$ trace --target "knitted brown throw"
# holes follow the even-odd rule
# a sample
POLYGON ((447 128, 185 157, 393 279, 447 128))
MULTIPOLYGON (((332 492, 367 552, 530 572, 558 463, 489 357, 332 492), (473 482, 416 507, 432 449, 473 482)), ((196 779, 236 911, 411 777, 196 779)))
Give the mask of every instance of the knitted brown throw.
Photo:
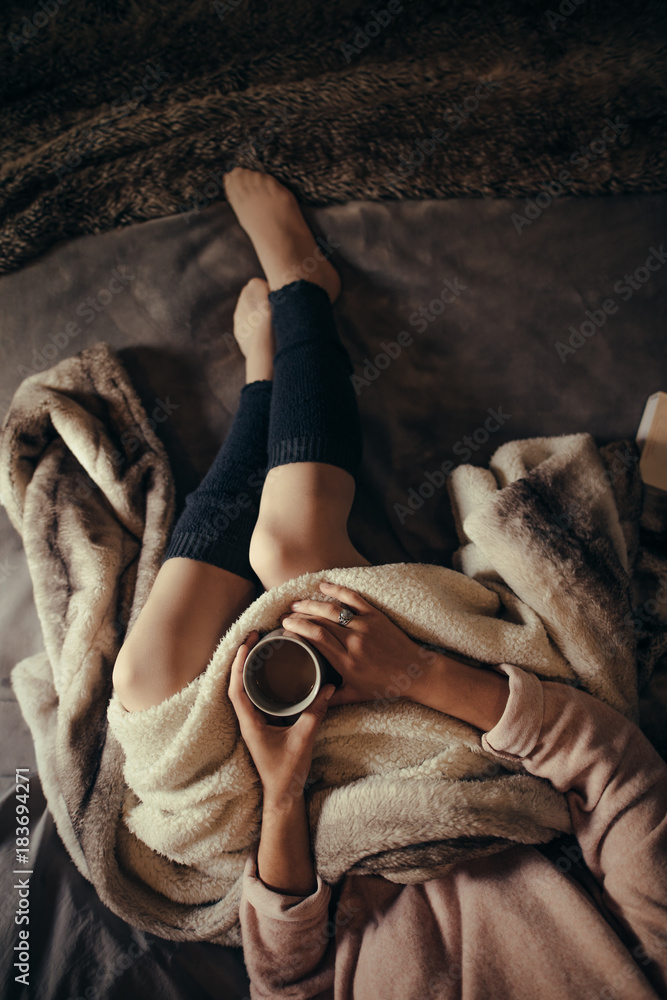
POLYGON ((15 0, 2 5, 0 20, 3 51, 0 174, 0 271, 11 271, 63 239, 179 212, 189 226, 203 206, 224 197, 222 174, 235 164, 264 169, 288 184, 304 203, 322 205, 353 199, 541 196, 537 206, 521 206, 528 215, 564 195, 663 191, 667 174, 664 151, 667 132, 667 5, 661 0, 630 4, 623 0, 462 0, 458 2, 379 0, 374 4, 348 0, 273 2, 263 0, 116 0, 15 0))

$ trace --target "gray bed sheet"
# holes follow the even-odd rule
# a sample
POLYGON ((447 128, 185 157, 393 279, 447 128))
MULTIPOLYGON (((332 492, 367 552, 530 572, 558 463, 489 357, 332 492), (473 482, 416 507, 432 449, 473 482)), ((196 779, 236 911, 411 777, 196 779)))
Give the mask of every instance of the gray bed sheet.
MULTIPOLYGON (((667 387, 667 269, 663 264, 667 194, 558 199, 519 232, 511 216, 526 209, 523 201, 474 199, 407 202, 359 202, 305 210, 308 219, 330 251, 343 279, 343 295, 335 307, 341 333, 354 361, 366 452, 349 526, 353 540, 372 562, 421 561, 448 564, 457 541, 445 486, 427 484, 445 460, 484 465, 498 446, 511 439, 589 431, 600 444, 634 435, 648 394, 667 387)), ((178 509, 208 468, 232 421, 243 378, 243 361, 231 338, 233 306, 244 282, 262 272, 252 247, 225 203, 211 205, 189 223, 175 216, 65 243, 22 271, 0 278, 0 405, 3 417, 23 376, 103 339, 118 350, 168 452, 176 481, 178 509), (69 322, 77 322, 81 332, 67 336, 69 322)), ((106 909, 66 855, 41 795, 30 736, 13 696, 8 675, 16 662, 44 647, 20 539, 0 510, 0 780, 7 793, 0 806, 3 887, 10 886, 14 767, 30 768, 34 858, 31 988, 16 985, 8 949, 3 949, 3 997, 139 997, 156 988, 164 998, 246 997, 247 985, 240 953, 199 942, 176 944, 136 931, 106 909)), ((1 892, 3 939, 13 939, 13 893, 1 892)))

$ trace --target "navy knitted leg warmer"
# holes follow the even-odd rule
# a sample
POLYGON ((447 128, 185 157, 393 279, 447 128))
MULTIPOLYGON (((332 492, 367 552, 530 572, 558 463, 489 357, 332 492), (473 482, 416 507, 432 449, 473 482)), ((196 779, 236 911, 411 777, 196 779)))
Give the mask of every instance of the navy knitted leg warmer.
POLYGON ((207 473, 195 491, 186 496, 186 505, 175 525, 163 562, 172 557, 182 556, 212 564, 236 574, 255 583, 259 582, 250 565, 248 555, 250 540, 257 518, 267 463, 267 440, 273 382, 267 380, 259 380, 245 385, 241 391, 239 406, 229 433, 207 473))
POLYGON ((350 379, 353 369, 348 355, 339 338, 329 297, 324 288, 302 278, 269 294, 276 342, 274 381, 262 380, 245 385, 241 392, 240 402, 231 430, 199 487, 186 497, 186 505, 176 523, 163 560, 179 556, 210 563, 259 584, 248 558, 249 545, 258 515, 262 487, 268 469, 297 461, 326 462, 356 475, 362 456, 362 436, 356 397, 350 379))
POLYGON ((355 477, 362 458, 362 434, 356 395, 350 379, 353 369, 349 356, 339 337, 329 296, 322 286, 300 279, 269 293, 276 344, 274 363, 274 381, 268 439, 268 468, 300 461, 322 462, 343 468, 355 477))

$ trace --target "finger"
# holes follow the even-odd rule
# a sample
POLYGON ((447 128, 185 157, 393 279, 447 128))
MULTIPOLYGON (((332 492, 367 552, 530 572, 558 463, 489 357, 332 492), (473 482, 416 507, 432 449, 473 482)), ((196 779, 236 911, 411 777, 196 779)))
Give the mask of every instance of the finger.
POLYGON ((306 742, 313 739, 320 724, 326 716, 328 707, 329 701, 335 691, 335 686, 331 684, 327 684, 319 691, 317 696, 310 706, 303 711, 294 726, 295 732, 299 733, 300 737, 306 742))
POLYGON ((339 621, 341 606, 327 602, 314 601, 309 603, 315 605, 317 610, 313 613, 300 606, 290 613, 286 613, 280 617, 281 626, 285 627, 287 621, 296 621, 300 615, 316 624, 320 624, 326 628, 333 638, 337 639, 342 647, 346 650, 346 646, 342 632, 343 628, 349 632, 353 621, 361 622, 362 616, 355 612, 351 622, 343 626, 339 621), (318 605, 324 605, 331 609, 325 616, 319 613, 318 605))
POLYGON ((242 678, 243 674, 243 669, 248 653, 254 644, 254 640, 258 633, 254 629, 238 648, 231 667, 229 686, 229 697, 233 700, 237 697, 244 691, 242 678))
POLYGON ((295 601, 289 606, 298 613, 324 618, 337 624, 340 611, 340 606, 329 601, 313 599, 305 599, 295 601))
POLYGON ((335 598, 360 614, 368 614, 375 610, 375 607, 354 591, 340 585, 325 581, 321 581, 319 585, 321 590, 326 594, 335 598))
POLYGON ((239 648, 232 665, 228 694, 240 723, 247 722, 264 725, 265 721, 261 713, 248 697, 243 684, 243 669, 248 653, 259 639, 259 633, 254 629, 239 648))
POLYGON ((283 627, 302 636, 307 639, 326 657, 339 655, 345 648, 342 638, 343 629, 336 626, 327 620, 321 619, 316 622, 305 616, 297 613, 283 620, 283 627), (341 639, 336 633, 340 633, 341 639))
POLYGON ((332 707, 353 703, 356 699, 354 693, 350 691, 349 687, 344 684, 336 688, 329 702, 329 706, 332 707))

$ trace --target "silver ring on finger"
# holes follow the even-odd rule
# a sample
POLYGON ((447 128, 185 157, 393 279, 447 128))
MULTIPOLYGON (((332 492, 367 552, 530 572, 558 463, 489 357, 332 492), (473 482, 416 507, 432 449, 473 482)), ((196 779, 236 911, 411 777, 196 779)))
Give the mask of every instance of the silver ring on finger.
POLYGON ((354 616, 354 612, 350 609, 346 607, 342 607, 339 613, 338 624, 344 627, 347 626, 354 616))

